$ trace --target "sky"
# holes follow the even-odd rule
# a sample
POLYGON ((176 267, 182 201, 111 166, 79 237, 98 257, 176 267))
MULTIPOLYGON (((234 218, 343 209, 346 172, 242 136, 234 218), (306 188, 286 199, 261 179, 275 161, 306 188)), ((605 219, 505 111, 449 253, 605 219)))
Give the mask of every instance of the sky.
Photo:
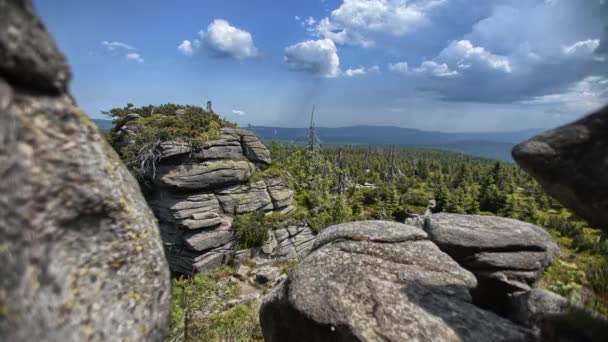
POLYGON ((132 103, 138 105, 174 103, 204 106, 211 99, 215 112, 239 124, 291 127, 307 127, 312 106, 316 106, 316 126, 388 125, 447 132, 504 131, 555 127, 571 121, 608 103, 608 0, 212 0, 33 0, 37 11, 72 65, 73 77, 71 89, 80 107, 93 118, 104 118, 102 111, 132 103))

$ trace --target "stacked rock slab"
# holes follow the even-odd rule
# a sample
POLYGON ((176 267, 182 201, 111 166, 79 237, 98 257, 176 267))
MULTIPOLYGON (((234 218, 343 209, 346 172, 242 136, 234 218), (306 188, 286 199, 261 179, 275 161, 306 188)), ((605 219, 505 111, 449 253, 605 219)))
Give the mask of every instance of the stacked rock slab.
POLYGON ((172 271, 184 274, 190 274, 197 271, 208 271, 221 265, 229 260, 235 251, 236 243, 233 237, 232 222, 235 215, 247 214, 257 212, 289 212, 295 209, 292 205, 293 193, 283 179, 275 177, 254 180, 250 179, 257 172, 268 167, 271 162, 270 153, 252 132, 231 128, 222 128, 219 139, 206 143, 201 149, 193 149, 190 145, 174 141, 164 142, 160 145, 162 157, 156 169, 154 191, 148 195, 148 200, 158 219, 172 271))
POLYGON ((474 295, 477 304, 503 314, 508 302, 508 295, 515 292, 530 290, 542 277, 545 270, 559 253, 559 249, 547 232, 538 226, 516 220, 499 217, 440 213, 427 216, 424 221, 423 228, 429 234, 429 238, 463 267, 474 273, 479 283, 474 295))
POLYGON ((0 1, 0 341, 163 341, 170 309, 170 292, 169 273, 155 219, 147 205, 135 180, 89 119, 76 108, 68 91, 70 69, 64 57, 59 51, 34 12, 29 0, 0 1))
POLYGON ((485 311, 473 305, 469 291, 476 287, 476 279, 470 272, 462 268, 427 238, 427 234, 420 228, 387 221, 367 221, 343 224, 326 228, 315 240, 312 253, 303 260, 295 271, 265 298, 260 311, 260 320, 266 342, 283 341, 526 341, 533 337, 530 332, 493 313, 485 311))

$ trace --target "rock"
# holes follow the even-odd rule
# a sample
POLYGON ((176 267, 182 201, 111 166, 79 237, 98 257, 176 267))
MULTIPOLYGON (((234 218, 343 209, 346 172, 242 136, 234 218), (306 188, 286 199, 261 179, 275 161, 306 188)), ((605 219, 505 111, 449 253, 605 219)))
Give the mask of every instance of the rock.
POLYGON ((277 248, 278 244, 274 234, 273 234, 272 230, 269 230, 267 234, 268 238, 262 247, 262 251, 267 254, 272 254, 275 249, 277 248))
POLYGON ((250 260, 253 256, 253 252, 252 249, 243 249, 235 252, 233 263, 237 265, 241 264, 246 261, 250 260))
POLYGON ((280 260, 296 262, 301 260, 309 254, 312 248, 315 238, 315 236, 308 226, 302 222, 297 225, 290 225, 284 228, 280 228, 274 231, 274 238, 277 243, 271 252, 264 250, 265 253, 270 255, 275 259, 280 260))
POLYGON ((608 233, 608 174, 608 111, 608 106, 573 123, 548 131, 516 146, 512 153, 515 160, 523 169, 531 174, 542 186, 545 191, 564 205, 586 220, 593 226, 604 230, 604 234, 608 233))
POLYGON ((0 74, 4 80, 16 87, 22 87, 33 90, 38 90, 53 95, 67 94, 67 90, 71 75, 70 68, 63 54, 59 50, 52 39, 48 34, 44 25, 36 15, 30 1, 1 1, 0 6, 0 74))
POLYGON ((70 341, 101 340, 163 341, 170 311, 170 289, 169 274, 156 221, 144 200, 137 183, 88 117, 77 109, 67 91, 70 71, 66 61, 46 32, 44 26, 35 15, 30 1, 0 1, 0 107, 0 175, 0 297, 0 335, 4 341, 70 341))
POLYGON ((266 184, 262 180, 254 183, 234 186, 216 191, 216 195, 225 213, 234 214, 246 214, 258 211, 271 211, 273 208, 272 202, 267 190, 266 184))
POLYGON ((253 275, 255 276, 255 280, 257 283, 264 284, 271 282, 278 278, 281 274, 281 270, 277 267, 270 266, 266 265, 268 266, 264 266, 259 269, 253 271, 253 275))
POLYGON ((193 267, 196 271, 201 272, 208 272, 213 270, 219 267, 223 264, 224 260, 224 254, 218 253, 210 253, 208 254, 204 254, 194 259, 193 267))
POLYGON ((268 150, 255 134, 255 133, 245 130, 239 129, 234 130, 240 137, 244 155, 252 162, 257 166, 262 169, 267 168, 271 163, 271 158, 270 153, 268 150))
POLYGON ((565 314, 570 306, 568 300, 554 293, 541 289, 532 289, 531 291, 514 293, 510 296, 509 309, 509 318, 515 322, 528 327, 532 328, 540 334, 540 330, 543 324, 543 320, 550 316, 565 314))
POLYGON ((189 235, 185 235, 185 241, 188 246, 192 249, 199 252, 222 246, 231 241, 233 236, 231 231, 219 230, 221 231, 213 231, 196 233, 189 235))
POLYGON ((160 143, 161 158, 166 159, 175 156, 181 155, 188 154, 192 152, 192 146, 186 143, 177 141, 165 141, 160 143))
POLYGON ((265 179, 269 194, 272 200, 275 209, 280 209, 285 208, 291 205, 294 195, 294 191, 287 187, 287 182, 283 179, 279 177, 274 177, 265 179))
POLYGON ((240 265, 238 268, 236 273, 235 276, 241 280, 244 281, 246 280, 248 276, 251 271, 251 268, 247 266, 243 265, 240 265))
POLYGON ((124 122, 134 121, 142 119, 141 118, 141 116, 139 114, 135 113, 130 113, 125 116, 123 120, 124 120, 124 122))
POLYGON ((367 221, 343 224, 326 228, 315 241, 312 253, 278 286, 265 298, 260 311, 260 319, 265 341, 406 341, 410 340, 443 341, 524 341, 530 336, 529 332, 494 314, 480 309, 472 304, 469 290, 475 287, 477 279, 426 238, 426 233, 418 228, 392 222, 367 221))
POLYGON ((252 176, 255 171, 255 166, 246 161, 218 160, 192 164, 166 165, 159 165, 157 168, 157 176, 156 180, 160 185, 178 189, 191 190, 207 190, 246 181, 252 176))
POLYGON ((607 341, 608 335, 606 328, 608 324, 608 318, 597 313, 576 303, 570 302, 566 299, 558 295, 542 289, 534 289, 530 291, 515 293, 511 296, 509 304, 509 318, 515 322, 533 329, 538 339, 542 341, 562 341, 566 342, 591 341, 607 341))
POLYGON ((174 112, 175 116, 182 116, 186 114, 186 110, 184 109, 178 109, 174 112))
POLYGON ((548 233, 541 228, 531 224, 511 219, 499 217, 450 214, 441 213, 426 216, 423 229, 429 234, 429 238, 461 265, 475 274, 478 280, 478 288, 473 292, 476 304, 504 315, 508 302, 509 293, 528 290, 539 281, 545 270, 560 253, 557 246, 548 233))

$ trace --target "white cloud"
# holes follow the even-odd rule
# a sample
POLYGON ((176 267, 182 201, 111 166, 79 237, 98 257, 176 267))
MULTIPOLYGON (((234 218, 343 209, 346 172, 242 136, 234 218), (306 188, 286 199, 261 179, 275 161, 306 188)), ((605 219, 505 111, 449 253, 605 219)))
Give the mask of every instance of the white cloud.
POLYGON ((252 36, 249 32, 240 29, 230 25, 230 23, 222 19, 215 19, 208 27, 206 32, 202 31, 199 34, 205 43, 207 47, 219 56, 226 56, 235 58, 240 60, 255 57, 259 54, 254 42, 252 36))
POLYGON ((428 23, 427 13, 432 9, 444 3, 446 0, 417 0, 413 1, 395 0, 344 0, 341 6, 332 12, 330 16, 320 20, 317 29, 318 34, 323 37, 331 39, 338 44, 360 45, 366 47, 374 45, 376 36, 388 36, 399 37, 411 32, 428 23))
POLYGON ((295 21, 299 21, 302 19, 300 17, 296 15, 295 17, 294 15, 294 19, 295 21))
POLYGON ((306 24, 310 26, 314 25, 316 22, 316 20, 311 16, 309 16, 306 20, 306 24))
POLYGON ((410 72, 408 63, 406 62, 397 62, 399 63, 389 64, 388 66, 388 70, 394 73, 404 76, 408 74, 410 72))
POLYGON ((567 89, 564 92, 534 97, 531 99, 523 101, 520 103, 535 105, 553 105, 569 107, 579 112, 583 112, 599 108, 608 102, 608 78, 601 76, 589 76, 573 84, 567 89))
POLYGON ((178 46, 178 50, 183 54, 187 56, 192 56, 194 53, 194 48, 192 42, 189 40, 185 40, 178 46))
POLYGON ((475 66, 479 66, 501 71, 505 73, 512 73, 512 68, 508 57, 493 54, 482 47, 475 46, 468 40, 452 41, 439 55, 437 59, 455 65, 460 69, 467 69, 475 66))
POLYGON ((340 74, 340 62, 334 42, 329 39, 313 40, 306 41, 287 47, 285 50, 284 60, 290 69, 298 71, 303 71, 329 78, 338 77, 340 74))
POLYGON ((354 68, 350 68, 345 71, 344 74, 347 77, 353 77, 362 76, 373 73, 375 74, 379 74, 380 70, 379 66, 375 65, 368 68, 362 67, 354 68))
POLYGON ((446 63, 440 64, 434 61, 423 61, 420 67, 413 69, 413 72, 441 78, 450 78, 459 76, 459 72, 455 70, 451 70, 446 63))
POLYGON ((232 112, 234 114, 238 116, 242 116, 246 115, 246 112, 242 110, 233 109, 232 112))
POLYGON ((129 61, 134 61, 139 63, 143 63, 144 61, 140 54, 136 53, 127 53, 125 56, 125 58, 129 61))
POLYGON ((101 44, 109 51, 113 51, 117 49, 132 50, 136 50, 134 47, 125 43, 116 41, 111 42, 107 41, 102 41, 101 44))
POLYGON ((562 53, 567 56, 587 56, 592 54, 600 45, 600 39, 587 39, 589 40, 580 41, 568 46, 562 46, 562 53))

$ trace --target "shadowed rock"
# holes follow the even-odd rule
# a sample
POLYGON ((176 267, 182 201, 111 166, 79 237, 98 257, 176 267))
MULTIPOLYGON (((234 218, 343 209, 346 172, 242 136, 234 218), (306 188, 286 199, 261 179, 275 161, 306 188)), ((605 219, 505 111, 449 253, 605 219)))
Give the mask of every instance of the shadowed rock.
POLYGON ((608 167, 608 106, 596 112, 570 124, 548 131, 536 136, 531 139, 516 146, 513 150, 513 157, 518 164, 535 178, 549 194, 580 216, 584 218, 593 226, 603 229, 604 237, 608 231, 608 167))
POLYGON ((30 1, 0 1, 0 266, 0 335, 4 341, 104 341, 109 340, 162 341, 167 324, 170 294, 169 273, 155 219, 143 198, 137 183, 88 118, 74 106, 70 95, 66 92, 70 72, 66 62, 33 12, 30 1))

